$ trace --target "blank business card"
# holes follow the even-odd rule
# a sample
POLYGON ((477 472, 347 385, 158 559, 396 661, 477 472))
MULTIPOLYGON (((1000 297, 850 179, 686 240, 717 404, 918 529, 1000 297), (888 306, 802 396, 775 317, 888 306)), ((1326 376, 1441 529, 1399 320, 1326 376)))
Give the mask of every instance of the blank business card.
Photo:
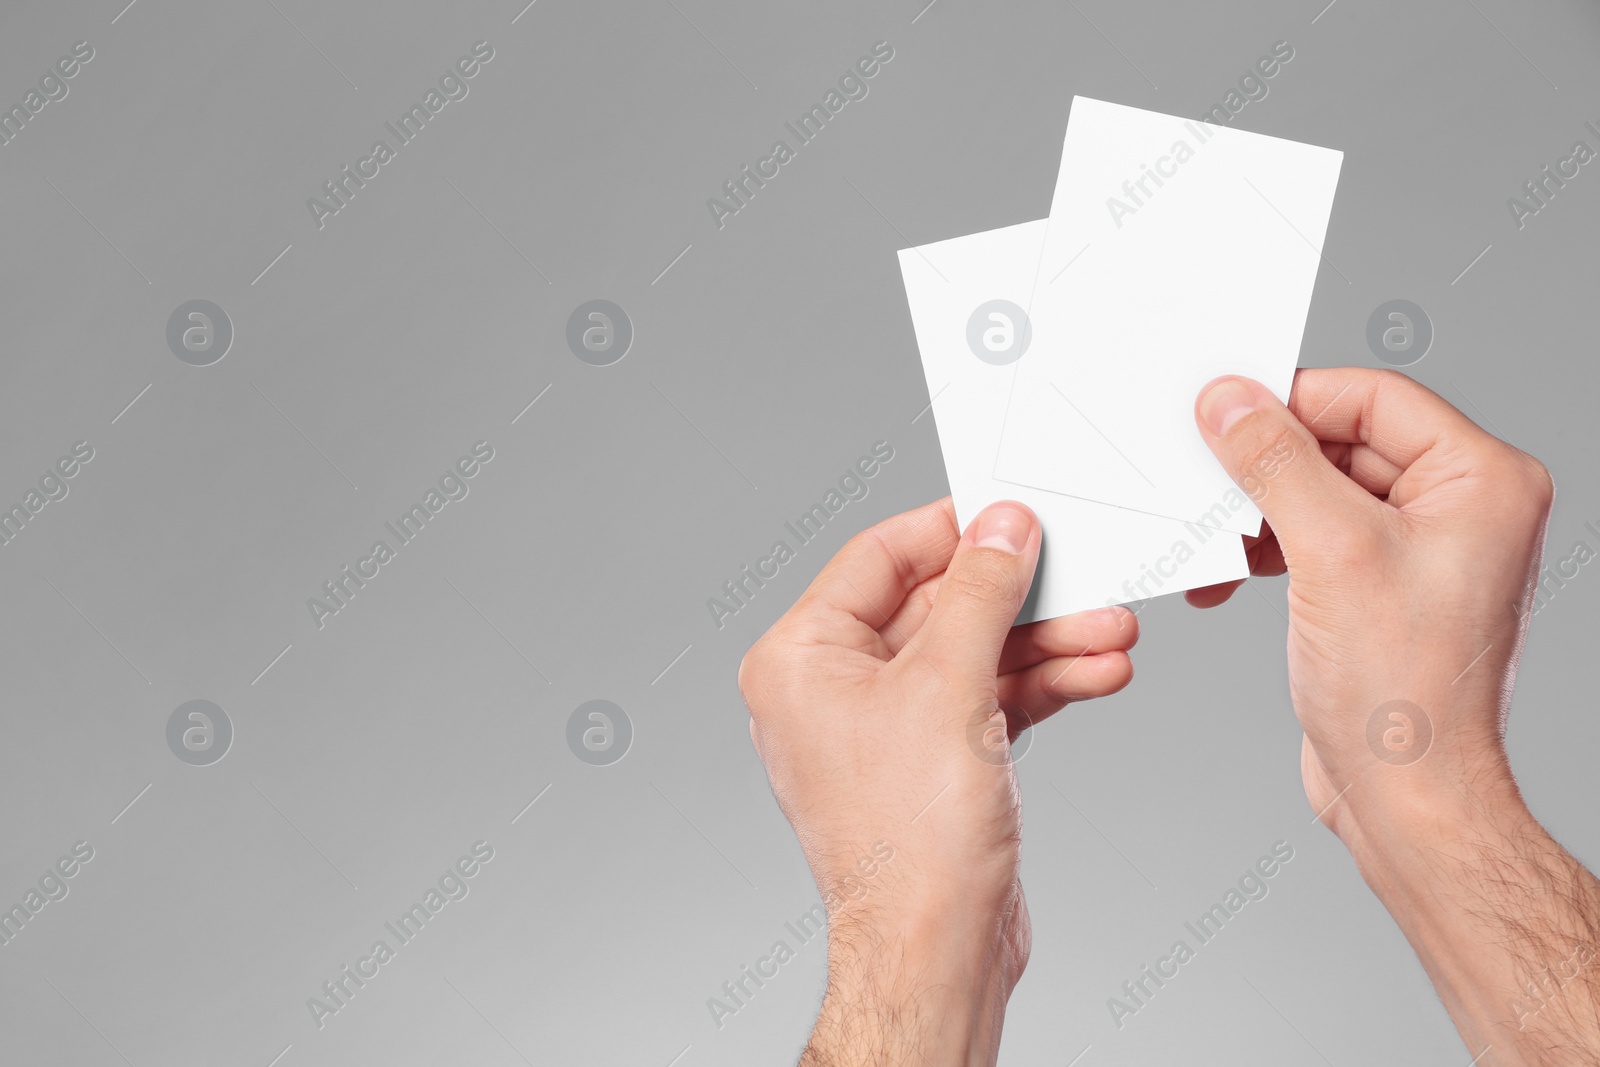
POLYGON ((1011 498, 1031 506, 1042 522, 1044 538, 1039 571, 1019 623, 1245 578, 1249 570, 1239 535, 1036 488, 996 481, 993 470, 1019 357, 1024 360, 1038 340, 1029 336, 1024 312, 1047 229, 1041 220, 900 251, 902 273, 957 516, 963 530, 988 503, 1011 498))
POLYGON ((1333 150, 1080 97, 1074 100, 1041 256, 1020 303, 1031 319, 1032 343, 1018 363, 994 473, 1005 481, 1244 534, 1258 533, 1262 516, 1209 452, 1194 424, 1193 404, 1204 383, 1224 374, 1249 375, 1286 400, 1291 387, 1343 156, 1333 150))

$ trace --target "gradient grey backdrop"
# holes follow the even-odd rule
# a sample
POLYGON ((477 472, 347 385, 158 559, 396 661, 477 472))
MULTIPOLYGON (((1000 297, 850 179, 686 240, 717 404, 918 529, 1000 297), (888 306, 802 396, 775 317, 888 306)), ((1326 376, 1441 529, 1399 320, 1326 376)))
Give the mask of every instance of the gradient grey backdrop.
MULTIPOLYGON (((1045 215, 1073 93, 1198 116, 1281 39, 1297 53, 1236 125, 1344 150, 1346 161, 1301 363, 1376 365, 1364 335, 1373 308, 1406 297, 1430 313, 1438 339, 1413 374, 1552 466, 1560 486, 1551 553, 1597 544, 1594 294, 1600 175, 1587 169, 1519 232, 1505 202, 1600 120, 1600 13, 1591 2, 996 3, 956 0, 755 5, 712 0, 378 2, 9 2, 0 15, 0 101, 10 106, 81 39, 96 55, 0 155, 4 218, 0 500, 9 508, 78 440, 96 456, 0 555, 4 681, 0 903, 9 908, 78 839, 96 855, 0 954, 0 1059, 68 1065, 603 1064, 688 1067, 790 1062, 814 1018, 826 952, 816 939, 719 1030, 706 1003, 817 897, 751 748, 733 674, 743 652, 853 530, 946 492, 894 250, 1045 215), (720 631, 704 603, 881 438, 897 455, 816 542, 720 631), (719 231, 704 203, 881 39, 895 56, 817 140, 719 231), (480 838, 496 850, 470 887, 319 1031, 305 1004, 480 838), (319 631, 305 604, 480 439, 496 457, 399 557, 319 631), (495 56, 425 131, 319 231, 305 204, 480 39, 495 56), (578 361, 564 342, 568 314, 596 297, 621 304, 637 331, 627 358, 603 369, 578 361), (197 369, 167 349, 167 316, 192 298, 217 302, 237 334, 225 359, 197 369), (168 715, 197 697, 222 706, 237 731, 225 760, 195 768, 167 748, 168 715), (591 698, 615 701, 636 731, 625 760, 590 767, 565 743, 568 715, 591 698)), ((1022 763, 1035 952, 1008 1019, 1002 1062, 1094 1066, 1176 1063, 1467 1065, 1464 1051, 1402 939, 1303 800, 1283 663, 1280 579, 1206 616, 1166 600, 1147 609, 1131 688, 1047 724, 1022 763), (1296 857, 1246 911, 1119 1031, 1105 1004, 1279 838, 1296 857)), ((1511 737, 1533 808, 1581 858, 1596 860, 1593 648, 1600 575, 1584 571, 1541 611, 1528 647, 1511 737)))

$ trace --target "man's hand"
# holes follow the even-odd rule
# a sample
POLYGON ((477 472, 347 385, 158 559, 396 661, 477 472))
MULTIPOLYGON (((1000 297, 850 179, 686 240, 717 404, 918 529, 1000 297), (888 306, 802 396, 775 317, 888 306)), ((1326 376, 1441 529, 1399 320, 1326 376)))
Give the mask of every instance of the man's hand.
POLYGON ((1015 502, 991 505, 959 536, 949 499, 887 520, 850 540, 798 601, 749 652, 740 668, 739 685, 751 712, 751 733, 780 805, 798 836, 829 913, 829 989, 802 1064, 835 1067, 886 1063, 991 1064, 997 1054, 1004 1006, 1027 961, 1031 932, 1019 880, 1020 808, 1008 740, 1069 702, 1109 694, 1128 684, 1137 625, 1130 611, 1107 609, 1011 628, 1035 574, 1041 534, 1033 513, 1015 502))
MULTIPOLYGON (((1394 371, 1301 370, 1287 408, 1256 382, 1231 377, 1212 383, 1197 401, 1196 416, 1204 439, 1265 514, 1271 530, 1249 549, 1255 574, 1288 574, 1290 697, 1305 733, 1301 768, 1310 805, 1347 846, 1418 952, 1474 1055, 1489 1047, 1481 1065, 1600 1063, 1600 947, 1600 884, 1541 828, 1524 806, 1507 763, 1503 740, 1516 667, 1525 638, 1553 493, 1551 477, 1538 461, 1489 435, 1433 392, 1394 371)), ((1226 600, 1238 583, 1188 593, 1191 603, 1208 607, 1226 600)))
MULTIPOLYGON (((1428 800, 1466 777, 1507 776, 1501 738, 1553 492, 1551 479, 1538 461, 1492 437, 1439 397, 1402 374, 1353 370, 1302 370, 1286 409, 1261 385, 1234 377, 1214 383, 1196 406, 1202 434, 1232 475, 1254 498, 1271 525, 1266 537, 1250 549, 1257 574, 1288 573, 1290 695, 1307 737, 1302 769, 1312 808, 1321 813, 1352 781, 1381 772, 1382 786, 1428 800), (1380 753, 1369 744, 1368 725, 1377 714, 1380 753)), ((1323 816, 1336 832, 1360 832, 1352 817, 1363 801, 1355 791, 1323 816)), ((1191 602, 1205 606, 1225 599, 1230 587, 1188 593, 1191 602)))

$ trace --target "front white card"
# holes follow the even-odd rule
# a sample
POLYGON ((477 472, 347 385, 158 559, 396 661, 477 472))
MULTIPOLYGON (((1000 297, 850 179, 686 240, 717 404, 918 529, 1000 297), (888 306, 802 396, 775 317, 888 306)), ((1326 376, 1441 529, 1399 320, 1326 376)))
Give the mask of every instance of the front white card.
POLYGON ((1337 151, 1079 97, 1074 100, 1041 259, 1023 305, 1032 319, 1033 344, 1020 362, 994 474, 1004 480, 1247 534, 1258 533, 1262 516, 1207 449, 1193 421, 1193 404, 1203 384, 1225 373, 1254 377, 1285 401, 1291 388, 1343 155, 1337 151))
POLYGON ((1026 622, 1244 578, 1249 570, 1239 535, 1037 489, 995 481, 992 473, 1018 354, 1027 350, 1027 334, 1019 328, 1047 225, 1043 220, 900 251, 903 277, 957 515, 963 529, 985 505, 1010 498, 1032 507, 1044 529, 1043 552, 1034 588, 1017 621, 1026 622))

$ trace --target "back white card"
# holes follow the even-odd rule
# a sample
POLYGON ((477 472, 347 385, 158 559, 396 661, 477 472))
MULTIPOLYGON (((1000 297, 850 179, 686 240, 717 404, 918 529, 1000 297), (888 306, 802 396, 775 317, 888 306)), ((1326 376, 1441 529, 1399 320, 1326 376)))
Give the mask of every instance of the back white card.
POLYGON ((999 482, 991 476, 1018 356, 1030 346, 1021 305, 1027 302, 1047 225, 1041 220, 900 251, 901 268, 958 519, 963 528, 988 504, 1007 498, 1025 503, 1038 514, 1044 529, 1043 551, 1036 582, 1017 622, 1027 622, 1243 578, 1249 571, 1239 535, 1042 490, 999 482))
POLYGON ((1258 533, 1262 514, 1237 488, 1202 441, 1193 419, 1194 400, 1205 383, 1223 374, 1249 375, 1286 400, 1291 387, 1342 160, 1337 151, 1080 97, 1073 104, 1038 274, 1029 283, 1033 344, 1020 361, 995 473, 1004 480, 1247 534, 1258 533))

